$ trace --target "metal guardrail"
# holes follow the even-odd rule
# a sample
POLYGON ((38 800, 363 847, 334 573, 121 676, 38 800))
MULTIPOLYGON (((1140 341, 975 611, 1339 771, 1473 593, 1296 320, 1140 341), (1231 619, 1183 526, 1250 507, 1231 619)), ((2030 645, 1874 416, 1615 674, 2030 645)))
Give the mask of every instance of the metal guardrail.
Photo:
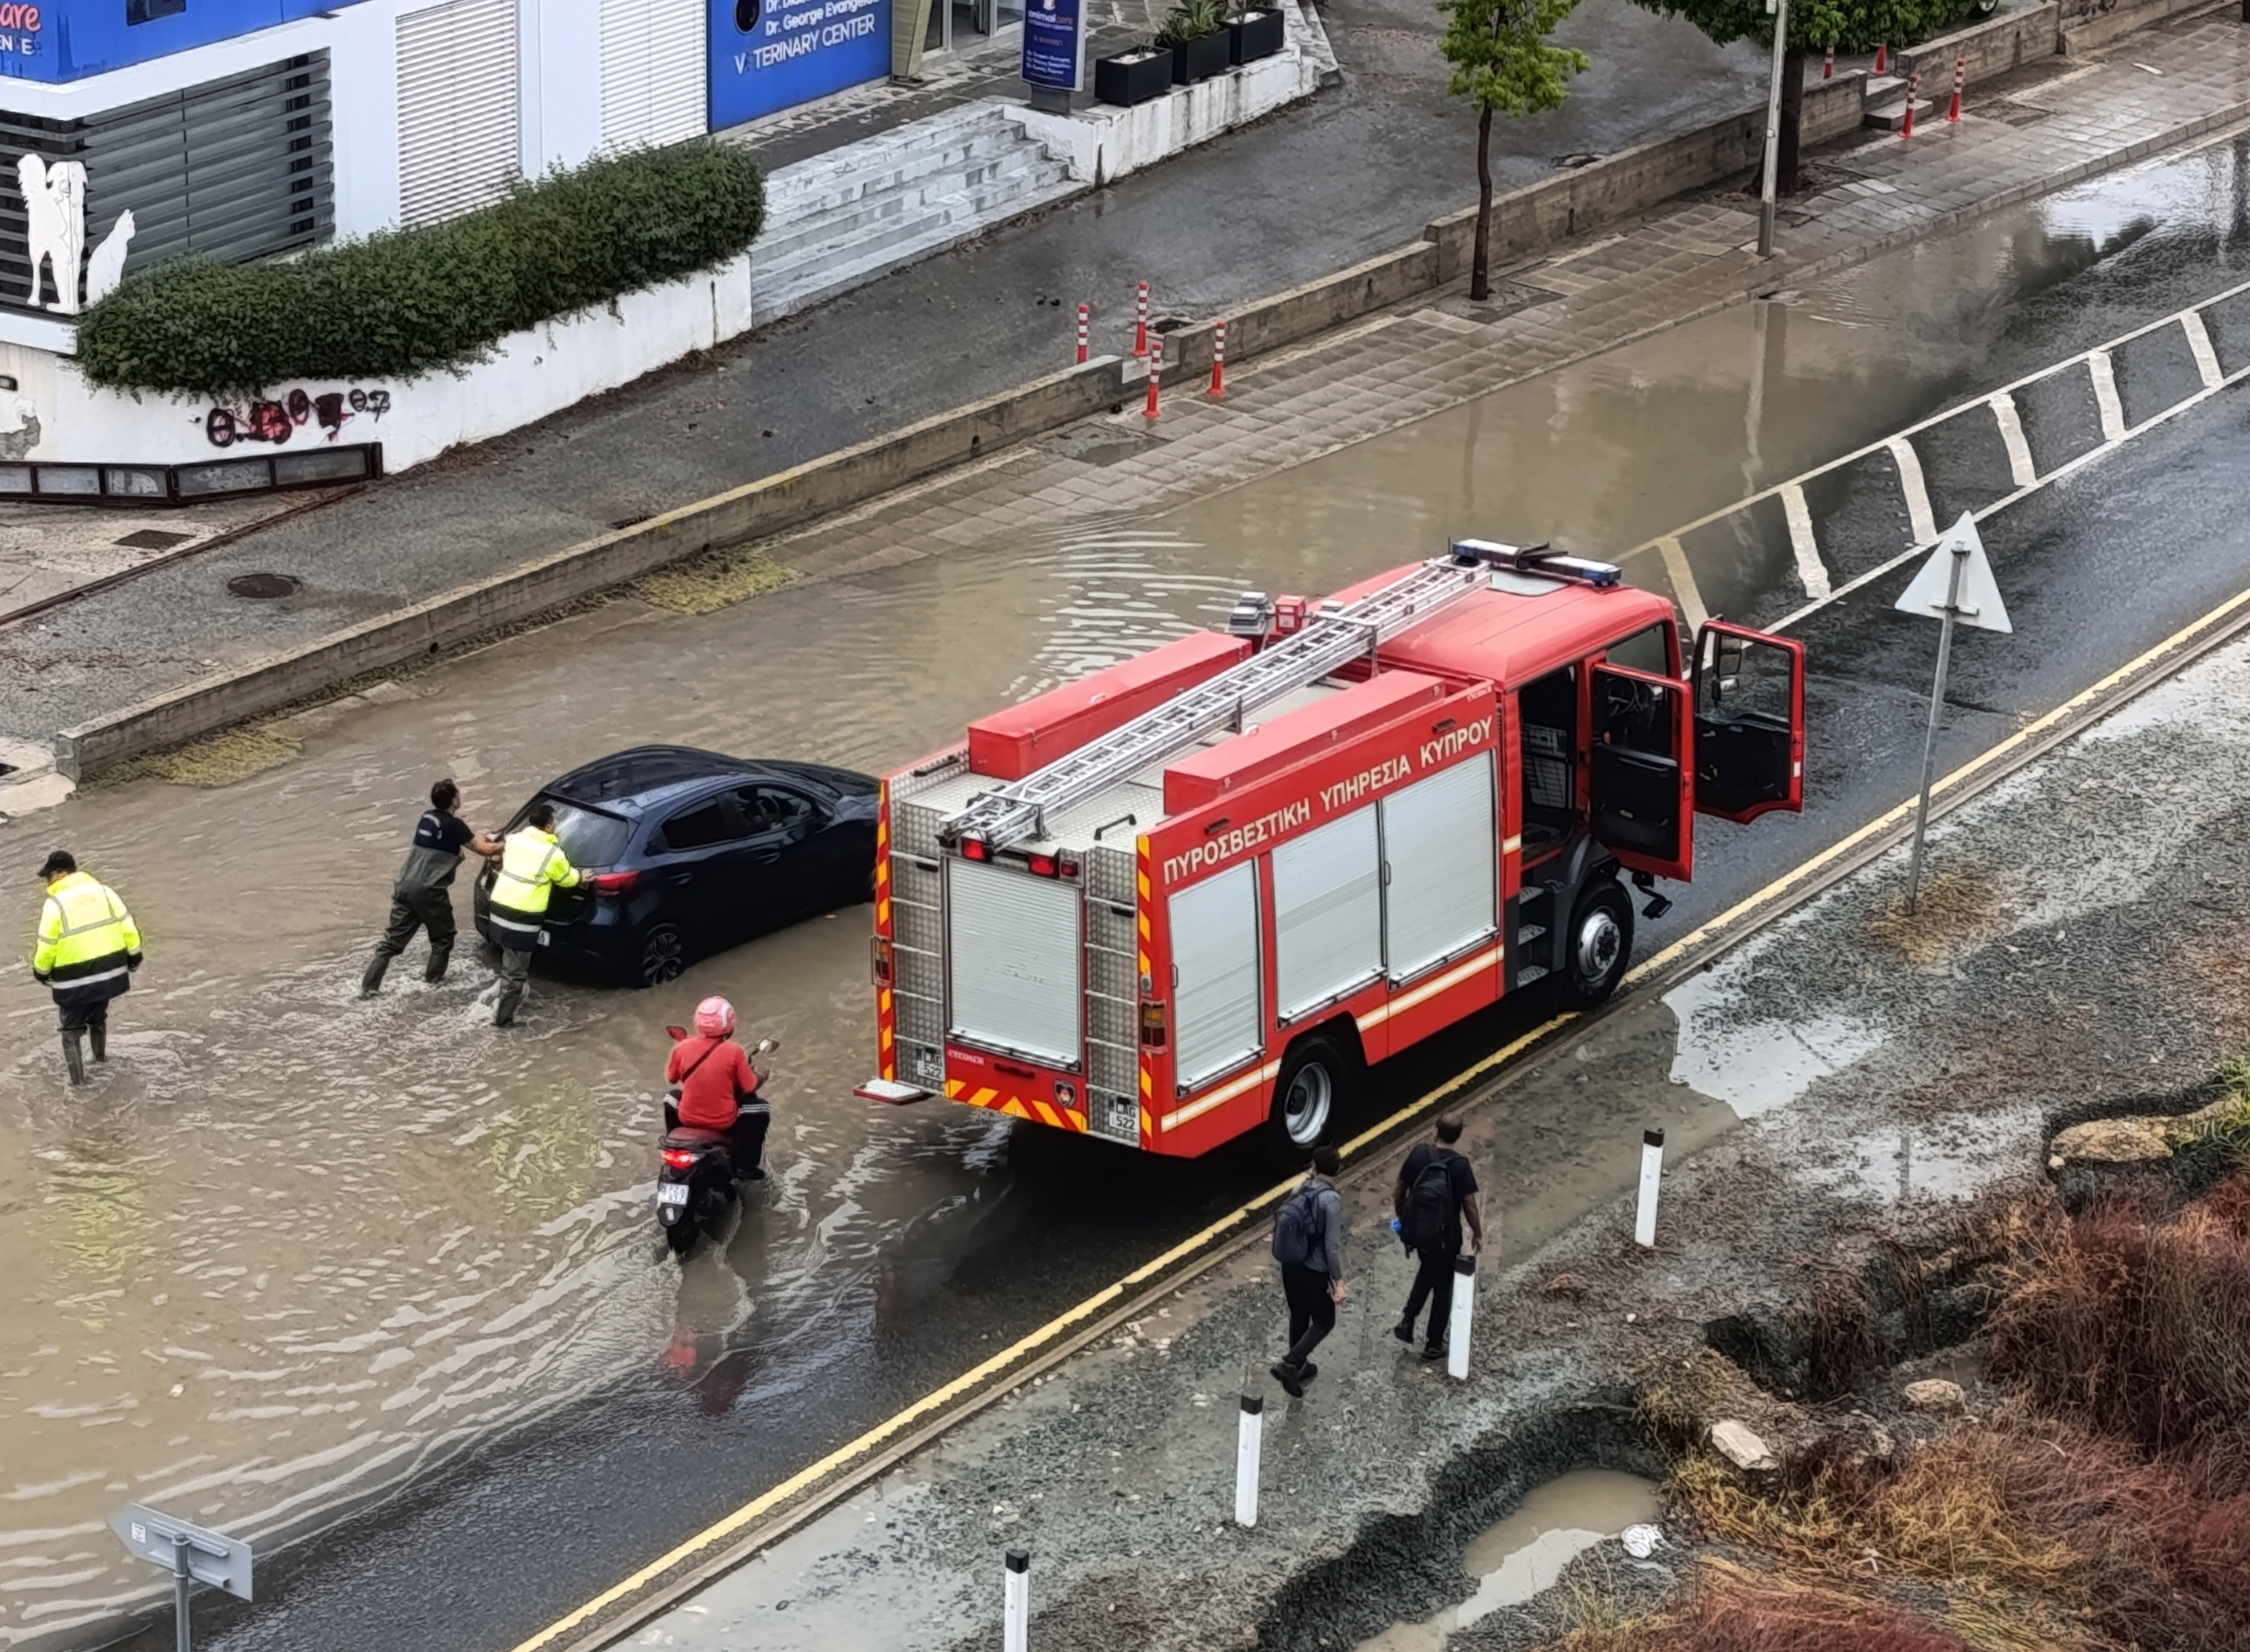
POLYGON ((80 464, 48 461, 0 461, 0 500, 117 507, 175 506, 256 493, 343 485, 383 476, 381 443, 314 447, 296 451, 218 458, 178 465, 80 464))

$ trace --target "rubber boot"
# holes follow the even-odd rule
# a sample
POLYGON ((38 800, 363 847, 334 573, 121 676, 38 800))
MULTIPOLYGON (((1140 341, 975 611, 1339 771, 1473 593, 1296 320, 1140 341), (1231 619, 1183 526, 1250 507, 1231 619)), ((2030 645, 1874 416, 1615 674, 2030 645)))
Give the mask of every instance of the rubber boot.
POLYGON ((61 1036, 70 1084, 80 1086, 86 1082, 81 1048, 82 1033, 74 1029, 64 1031, 61 1036))
POLYGON ((106 1063, 107 1058, 106 1048, 107 1036, 106 1022, 97 1022, 89 1028, 89 1040, 92 1060, 96 1063, 106 1063))
POLYGON ((362 996, 373 996, 379 992, 390 960, 390 954, 378 952, 370 960, 363 974, 360 990, 362 996))
POLYGON ((433 985, 441 983, 446 974, 450 959, 451 947, 431 947, 424 974, 425 982, 433 985))

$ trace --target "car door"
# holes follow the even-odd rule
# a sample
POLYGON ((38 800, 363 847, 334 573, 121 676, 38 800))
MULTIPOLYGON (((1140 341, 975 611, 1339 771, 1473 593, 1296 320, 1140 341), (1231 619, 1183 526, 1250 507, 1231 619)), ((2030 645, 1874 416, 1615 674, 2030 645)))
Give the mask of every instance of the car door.
POLYGON ((1694 804, 1697 810, 1742 823, 1774 810, 1802 812, 1805 743, 1804 645, 1794 641, 1715 621, 1706 623, 1696 637, 1693 683, 1694 699, 1694 804))
POLYGON ((821 832, 827 817, 809 795, 786 786, 763 782, 738 788, 733 796, 747 823, 750 863, 749 878, 761 916, 759 929, 771 929, 826 908, 834 871, 825 861, 832 848, 821 832))
POLYGON ((654 874, 663 881, 664 917, 692 939, 698 951, 714 950, 735 944, 744 937, 746 828, 730 797, 722 791, 680 804, 663 822, 652 843, 654 874))
POLYGON ((1682 682, 1653 673, 1597 661, 1587 669, 1586 723, 1591 740, 1589 810, 1591 833, 1631 870, 1684 880, 1692 877, 1693 734, 1688 693, 1682 682))

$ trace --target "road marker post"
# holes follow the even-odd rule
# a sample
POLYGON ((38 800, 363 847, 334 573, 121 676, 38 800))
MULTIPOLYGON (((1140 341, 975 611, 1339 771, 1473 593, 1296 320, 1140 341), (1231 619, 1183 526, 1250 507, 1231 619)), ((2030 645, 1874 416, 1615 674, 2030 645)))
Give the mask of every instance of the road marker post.
POLYGON ((1159 417, 1159 389, 1163 357, 1163 339, 1160 335, 1154 341, 1149 357, 1148 383, 1144 415, 1148 420, 1154 421, 1159 417))
POLYGON ((1006 1552, 1004 1569, 1004 1652, 1027 1652, 1028 1640, 1030 1552, 1013 1548, 1006 1552))
POLYGON ((1457 1254, 1453 1265, 1455 1276, 1447 1335, 1447 1374, 1455 1380, 1467 1380, 1469 1351, 1474 1298, 1475 1258, 1474 1252, 1457 1254))
POLYGON ((1665 1132, 1660 1127, 1644 1130, 1634 1242, 1646 1249, 1655 1248, 1655 1219, 1663 1166, 1665 1132))
POLYGON ((1143 280, 1137 283, 1136 306, 1136 331, 1133 354, 1136 358, 1146 356, 1149 353, 1149 282, 1143 280))
POLYGON ((1227 323, 1225 319, 1215 321, 1212 370, 1209 390, 1210 396, 1215 399, 1224 396, 1224 366, 1227 323))
POLYGON ((1246 1392, 1241 1395, 1238 1446, 1235 1521, 1241 1527, 1253 1528, 1256 1525, 1262 1435, 1263 1395, 1246 1392))
POLYGON ((1834 74, 1835 53, 1834 45, 1831 43, 1825 49, 1823 72, 1823 81, 1832 80, 1834 74))
POLYGON ((1908 76, 1908 89, 1901 134, 1903 140, 1910 140, 1914 134, 1915 115, 1915 103, 1918 92, 1919 74, 1915 73, 1908 76))
POLYGON ((1089 361, 1090 331, 1090 304, 1081 301, 1078 306, 1076 344, 1076 364, 1085 365, 1089 361))
POLYGON ((1957 56, 1950 104, 1948 117, 1950 122, 1957 123, 1962 118, 1962 104, 1965 72, 1965 56, 1957 56))
POLYGON ((1873 72, 1874 75, 1880 77, 1888 73, 1888 45, 1879 43, 1876 52, 1873 72))

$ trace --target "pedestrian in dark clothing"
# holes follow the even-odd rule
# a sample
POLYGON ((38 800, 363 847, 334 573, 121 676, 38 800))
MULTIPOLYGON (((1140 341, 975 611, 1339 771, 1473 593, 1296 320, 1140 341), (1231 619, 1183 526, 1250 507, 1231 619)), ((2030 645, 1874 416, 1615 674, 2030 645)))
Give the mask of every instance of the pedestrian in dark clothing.
POLYGON ((1458 1257, 1462 1249, 1464 1219, 1476 1249, 1482 1249, 1484 1236, 1475 1174, 1467 1159, 1453 1148, 1464 1128, 1460 1118, 1447 1113, 1436 1120, 1433 1141, 1417 1145, 1405 1158, 1394 1188, 1394 1210, 1402 1242, 1418 1257, 1418 1266, 1402 1319, 1394 1328, 1394 1336, 1409 1345, 1414 1340, 1416 1323, 1426 1300, 1432 1308, 1424 1359, 1445 1358, 1458 1257))
POLYGON ((1340 1169, 1341 1157, 1336 1147, 1322 1146, 1314 1152, 1310 1174, 1276 1214, 1273 1252, 1280 1264, 1289 1317, 1289 1350, 1270 1372, 1293 1398, 1302 1398, 1304 1384, 1318 1374, 1308 1356, 1336 1325, 1336 1310, 1349 1295, 1343 1277, 1342 1201, 1332 1180, 1340 1169))
POLYGON ((445 976, 457 933, 451 888, 465 847, 486 857, 499 856, 503 847, 497 839, 474 831, 455 814, 460 795, 453 780, 443 778, 430 788, 431 809, 418 820, 410 850, 395 882, 390 922, 362 976, 362 995, 378 993, 390 960, 401 953, 419 928, 427 928, 431 946, 424 980, 434 985, 445 976))

